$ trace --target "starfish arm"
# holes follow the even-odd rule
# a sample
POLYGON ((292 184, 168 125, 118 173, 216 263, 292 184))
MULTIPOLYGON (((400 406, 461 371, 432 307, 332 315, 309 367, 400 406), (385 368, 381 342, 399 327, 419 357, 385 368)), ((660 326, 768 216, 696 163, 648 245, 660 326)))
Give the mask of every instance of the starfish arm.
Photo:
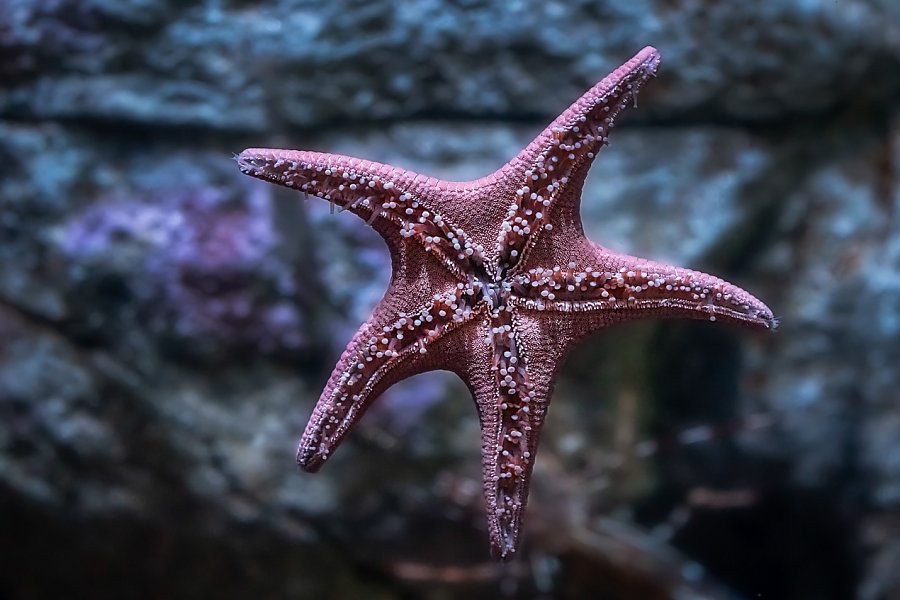
POLYGON ((323 198, 363 218, 387 239, 398 234, 403 238, 412 238, 440 260, 458 279, 465 280, 464 273, 483 270, 483 248, 471 240, 462 229, 447 220, 440 212, 429 206, 429 198, 442 183, 415 173, 380 163, 333 154, 304 151, 253 148, 245 150, 236 158, 241 171, 251 176, 323 198))
POLYGON ((435 295, 430 302, 413 311, 396 313, 390 310, 376 310, 372 318, 360 328, 345 350, 332 373, 301 438, 297 454, 298 465, 310 472, 318 470, 375 398, 394 383, 404 378, 428 369, 430 362, 428 356, 429 348, 449 333, 473 318, 479 311, 474 308, 477 291, 470 286, 459 285, 448 292, 435 295))
POLYGON ((483 326, 484 341, 475 360, 469 362, 470 372, 460 373, 475 397, 482 433, 483 480, 492 555, 502 560, 510 559, 519 546, 520 534, 539 437, 552 387, 552 375, 540 359, 530 360, 519 333, 519 326, 512 306, 490 313, 483 326))
POLYGON ((618 115, 630 104, 636 104, 636 96, 641 86, 656 73, 660 59, 659 53, 652 47, 646 47, 588 91, 564 112, 512 161, 513 168, 506 167, 505 171, 518 178, 518 187, 500 231, 497 241, 498 266, 501 271, 514 271, 522 263, 541 232, 552 228, 550 214, 563 197, 577 204, 581 187, 588 170, 599 150, 608 143, 608 137, 618 115))
POLYGON ((579 316, 600 317, 601 324, 651 316, 720 320, 758 329, 774 329, 777 323, 771 311, 766 305, 746 291, 721 279, 705 273, 616 254, 613 262, 608 255, 597 263, 606 263, 607 268, 570 264, 565 268, 534 268, 517 276, 513 285, 515 296, 512 302, 526 309, 564 313, 579 316))

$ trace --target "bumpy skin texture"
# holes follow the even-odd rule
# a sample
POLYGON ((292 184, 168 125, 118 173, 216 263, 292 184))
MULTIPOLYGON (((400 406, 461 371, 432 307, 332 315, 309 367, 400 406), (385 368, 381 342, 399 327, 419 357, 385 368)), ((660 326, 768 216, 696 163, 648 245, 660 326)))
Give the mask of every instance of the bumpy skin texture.
POLYGON ((588 91, 508 164, 489 176, 470 182, 442 181, 381 164, 343 156, 290 150, 247 149, 236 158, 243 173, 327 199, 361 217, 384 237, 391 252, 394 276, 384 297, 348 345, 326 385, 299 444, 298 463, 309 472, 318 470, 374 399, 393 384, 414 374, 438 368, 455 372, 465 381, 475 400, 482 429, 483 476, 492 554, 506 560, 516 552, 540 433, 559 368, 572 345, 587 335, 620 321, 651 317, 680 317, 725 321, 756 329, 773 329, 776 323, 769 308, 747 292, 711 275, 620 254, 591 242, 584 236, 579 212, 582 184, 595 155, 606 143, 618 113, 635 102, 637 91, 658 69, 660 56, 648 46, 588 91))

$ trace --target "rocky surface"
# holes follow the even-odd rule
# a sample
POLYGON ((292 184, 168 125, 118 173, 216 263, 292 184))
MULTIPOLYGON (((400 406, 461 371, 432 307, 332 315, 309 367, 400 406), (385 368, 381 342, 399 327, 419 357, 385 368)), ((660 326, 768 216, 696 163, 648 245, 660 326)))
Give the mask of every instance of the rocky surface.
POLYGON ((688 2, 417 3, 268 1, 0 0, 0 518, 4 597, 110 596, 333 597, 647 597, 885 598, 900 592, 900 399, 900 233, 900 13, 892 0, 747 4, 688 2), (449 179, 473 178, 501 165, 583 90, 647 42, 663 50, 663 68, 595 164, 584 193, 583 214, 589 236, 615 249, 713 271, 765 298, 782 321, 778 333, 762 337, 691 321, 615 328, 583 345, 570 360, 558 387, 535 473, 522 561, 503 569, 488 561, 480 493, 477 419, 462 383, 447 374, 421 375, 388 391, 320 475, 299 474, 293 465, 294 446, 334 360, 388 283, 390 264, 382 242, 354 216, 240 176, 230 154, 250 145, 324 149, 384 161, 449 179))

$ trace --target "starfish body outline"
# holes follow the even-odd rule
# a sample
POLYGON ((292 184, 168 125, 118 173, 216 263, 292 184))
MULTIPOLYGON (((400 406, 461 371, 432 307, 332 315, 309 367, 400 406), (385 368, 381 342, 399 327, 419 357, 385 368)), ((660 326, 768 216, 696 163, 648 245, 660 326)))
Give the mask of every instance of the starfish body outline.
POLYGON ((511 161, 487 177, 467 182, 444 181, 367 160, 315 152, 250 148, 236 159, 243 173, 321 197, 361 217, 384 237, 392 258, 392 278, 385 295, 348 345, 328 381, 300 441, 296 460, 305 471, 317 471, 376 397, 396 382, 420 372, 439 369, 453 371, 465 382, 475 401, 481 425, 484 487, 492 554, 503 561, 516 553, 540 433, 556 376, 569 350, 583 337, 617 322, 646 317, 682 317, 724 321, 755 329, 774 329, 777 323, 767 306, 747 292, 711 275, 617 253, 585 238, 579 214, 581 190, 590 164, 607 141, 619 113, 635 101, 639 88, 656 73, 661 55, 648 46, 584 94, 511 161))

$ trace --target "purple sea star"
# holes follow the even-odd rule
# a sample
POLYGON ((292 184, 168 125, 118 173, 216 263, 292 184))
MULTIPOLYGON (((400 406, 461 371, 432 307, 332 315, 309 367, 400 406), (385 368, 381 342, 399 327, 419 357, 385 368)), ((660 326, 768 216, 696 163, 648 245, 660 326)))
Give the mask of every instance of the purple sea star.
POLYGON ((466 182, 447 182, 378 163, 337 155, 292 150, 246 149, 236 159, 243 173, 321 197, 361 217, 385 238, 394 264, 388 291, 344 351, 321 396, 299 444, 297 462, 307 471, 317 471, 374 399, 393 384, 419 372, 442 369, 458 373, 473 395, 481 422, 484 486, 492 554, 506 560, 516 552, 540 433, 558 371, 570 349, 585 336, 619 322, 650 317, 682 317, 725 321, 756 329, 773 329, 776 323, 770 310, 750 293, 711 275, 621 254, 595 244, 584 236, 579 211, 581 190, 590 164, 604 145, 619 113, 635 101, 639 88, 656 73, 661 55, 648 46, 588 91, 505 166, 485 178, 466 182))

